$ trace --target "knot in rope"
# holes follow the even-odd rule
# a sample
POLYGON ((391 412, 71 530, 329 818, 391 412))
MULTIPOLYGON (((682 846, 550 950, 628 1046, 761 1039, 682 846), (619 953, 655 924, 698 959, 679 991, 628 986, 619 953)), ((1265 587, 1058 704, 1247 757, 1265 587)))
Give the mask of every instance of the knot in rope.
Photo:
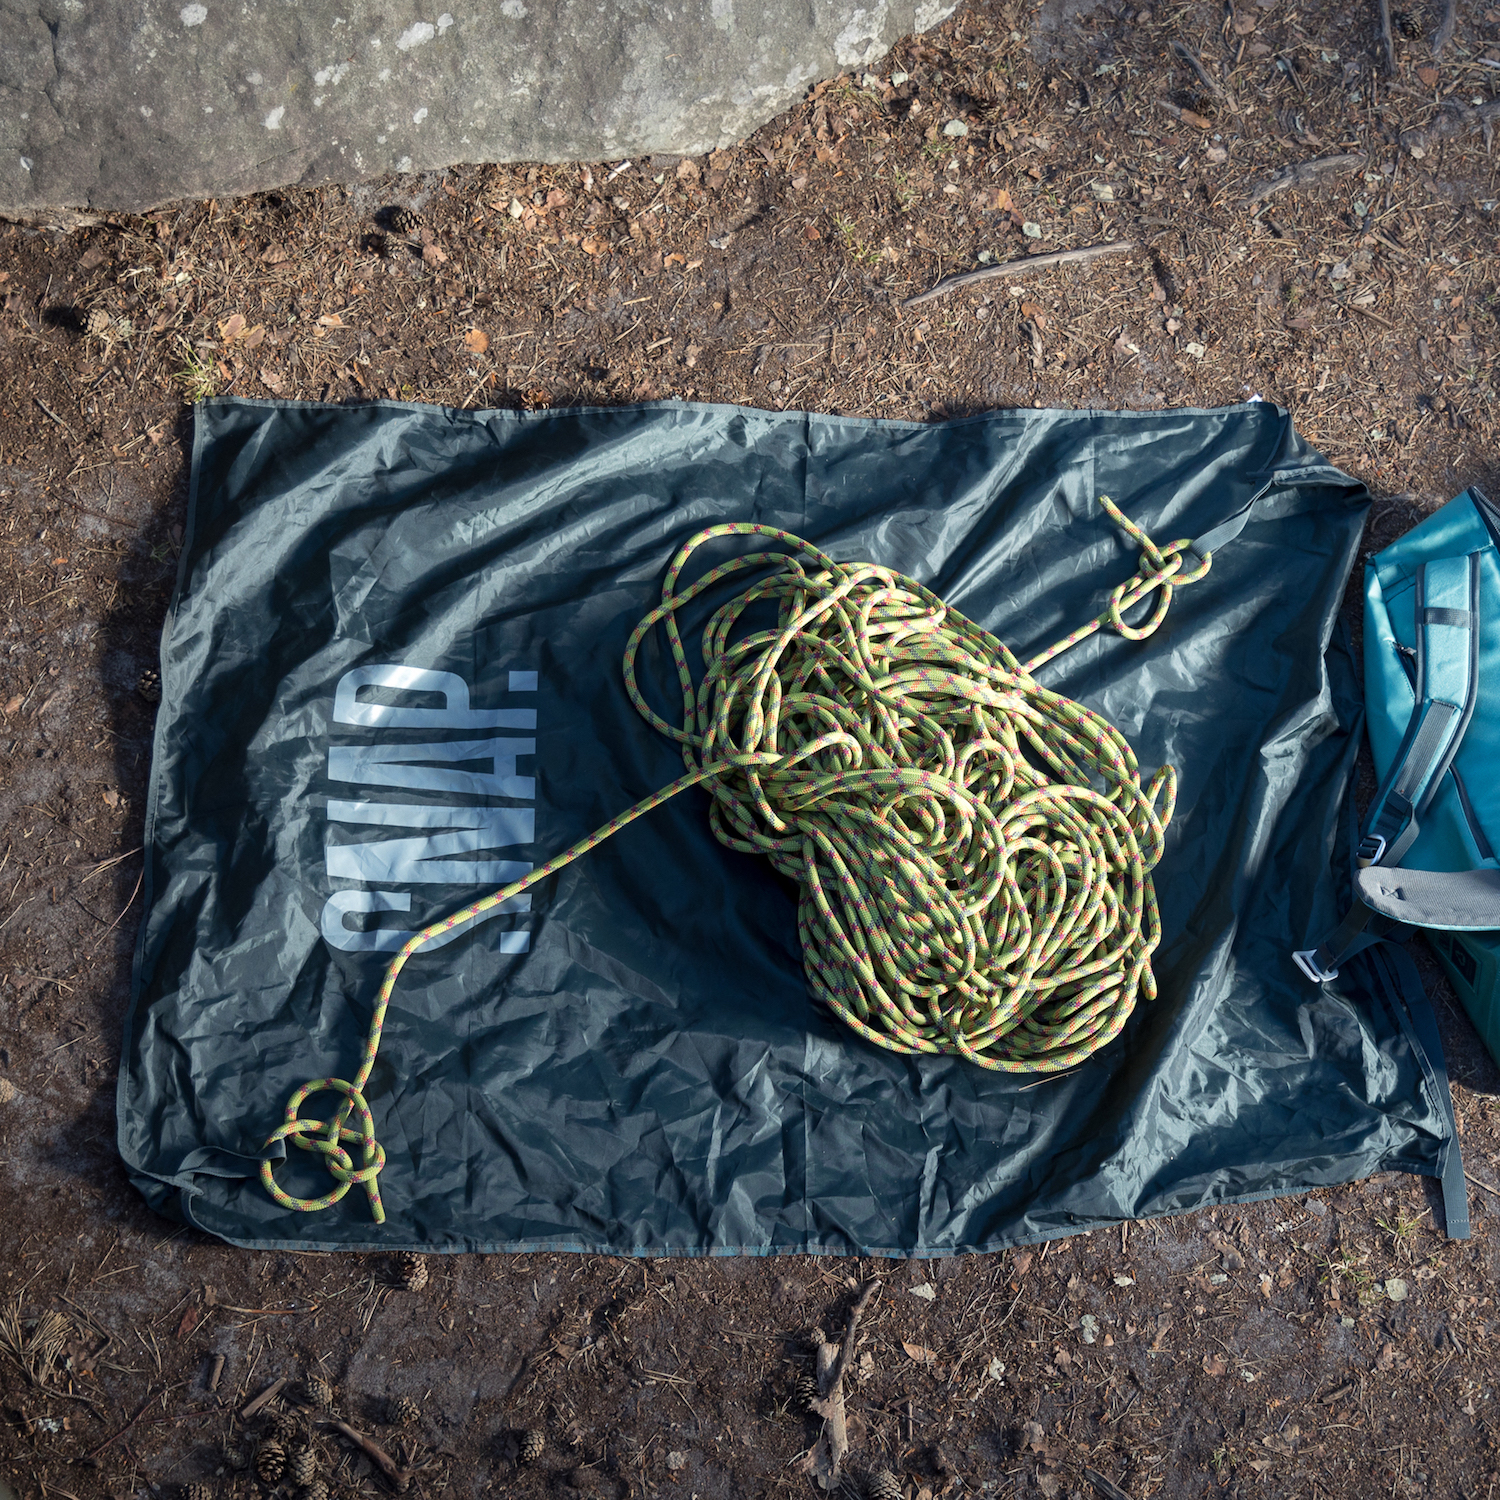
POLYGON ((335 1077, 306 1082, 293 1093, 288 1103, 284 1123, 271 1133, 266 1144, 268 1150, 281 1140, 289 1140, 298 1147, 324 1157, 324 1166, 339 1186, 319 1198, 302 1199, 286 1193, 275 1181, 270 1157, 261 1161, 260 1175, 263 1186, 281 1207, 307 1212, 323 1210, 338 1202, 357 1183, 365 1187, 375 1223, 384 1223, 385 1215, 378 1188, 378 1175, 385 1165, 385 1154, 375 1136, 373 1116, 358 1086, 335 1077), (300 1106, 311 1094, 327 1091, 341 1093, 347 1097, 334 1118, 328 1122, 299 1118, 300 1106), (357 1140, 363 1144, 364 1165, 356 1169, 340 1140, 357 1140), (360 1128, 348 1128, 344 1123, 352 1111, 360 1128))
POLYGON ((1159 547, 1105 496, 1099 503, 1142 552, 1137 568, 1092 621, 1022 664, 1000 640, 913 579, 872 563, 840 563, 793 534, 749 522, 712 525, 690 538, 669 562, 659 602, 632 631, 622 660, 626 692, 646 721, 681 745, 687 773, 511 884, 415 934, 388 964, 355 1080, 317 1079, 296 1090, 266 1149, 285 1139, 320 1156, 338 1186, 322 1198, 296 1199, 276 1185, 268 1157, 260 1179, 281 1207, 309 1212, 332 1206, 357 1182, 365 1187, 376 1222, 384 1222, 377 1180, 385 1161, 364 1096, 391 996, 404 963, 425 943, 512 899, 686 788, 705 785, 713 834, 730 849, 761 853, 799 888, 798 925, 811 995, 865 1040, 901 1054, 955 1054, 992 1071, 1049 1073, 1073 1067, 1117 1036, 1140 998, 1157 993, 1149 961, 1162 936, 1151 878, 1175 804, 1176 771, 1165 764, 1143 786, 1136 758, 1121 732, 1100 715, 1036 682, 1035 669, 1106 624, 1131 641, 1148 637, 1164 620, 1174 589, 1204 577, 1211 555, 1185 569, 1186 539, 1159 547), (648 703, 637 682, 637 654, 661 625, 683 690, 682 723, 671 724, 648 703), (726 579, 751 569, 760 574, 709 615, 698 644, 703 678, 695 682, 679 619, 685 609, 726 579), (764 537, 776 549, 742 554, 679 586, 687 561, 703 545, 728 537, 764 537), (320 1090, 346 1095, 330 1122, 299 1119, 301 1103, 320 1090), (1156 602, 1144 623, 1130 627, 1123 615, 1155 591, 1156 602), (356 1169, 341 1141, 360 1141, 365 1163, 356 1169))

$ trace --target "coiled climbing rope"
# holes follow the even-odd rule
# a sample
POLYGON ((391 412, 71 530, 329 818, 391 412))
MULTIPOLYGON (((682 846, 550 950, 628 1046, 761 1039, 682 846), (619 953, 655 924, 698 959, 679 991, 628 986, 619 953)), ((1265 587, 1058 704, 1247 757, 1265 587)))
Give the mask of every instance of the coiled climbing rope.
POLYGON ((799 930, 810 992, 864 1039, 898 1053, 956 1054, 987 1069, 1044 1074, 1072 1067, 1116 1037, 1139 999, 1156 995, 1150 960, 1161 933, 1151 878, 1175 803, 1176 771, 1163 764, 1143 787, 1136 758, 1120 731, 1096 713, 1036 682, 1035 669, 1105 625, 1134 641, 1152 634, 1167 613, 1174 588, 1205 576, 1211 554, 1185 565, 1188 539, 1159 548, 1105 496, 1099 504, 1142 551, 1136 574, 1115 588, 1099 616, 1023 664, 1000 641, 914 580, 872 563, 838 563, 801 538, 754 523, 727 523, 700 530, 671 559, 658 604, 632 632, 622 663, 629 699, 653 726, 682 745, 687 773, 518 880, 414 935, 388 964, 355 1080, 315 1079, 296 1089, 266 1149, 284 1140, 321 1155, 336 1186, 321 1198, 295 1198, 274 1182, 272 1158, 261 1161, 261 1182, 282 1208, 318 1212, 363 1185, 376 1223, 385 1221, 377 1180, 385 1161, 363 1091, 377 1056, 385 1014, 402 968, 423 945, 522 893, 688 787, 706 785, 714 835, 731 849, 762 853, 800 888, 799 930), (663 626, 683 689, 683 722, 673 725, 648 704, 636 680, 636 654, 656 626, 663 626), (766 570, 712 614, 700 640, 705 676, 695 685, 678 621, 681 610, 725 579, 748 570, 766 570), (776 546, 726 561, 680 589, 685 564, 703 543, 723 537, 762 537, 776 546), (746 610, 773 600, 777 625, 733 638, 746 610), (303 1102, 321 1091, 345 1096, 329 1121, 300 1117, 303 1102), (1156 590, 1156 604, 1142 625, 1128 626, 1123 614, 1156 590), (358 1143, 363 1160, 357 1168, 344 1145, 358 1143))

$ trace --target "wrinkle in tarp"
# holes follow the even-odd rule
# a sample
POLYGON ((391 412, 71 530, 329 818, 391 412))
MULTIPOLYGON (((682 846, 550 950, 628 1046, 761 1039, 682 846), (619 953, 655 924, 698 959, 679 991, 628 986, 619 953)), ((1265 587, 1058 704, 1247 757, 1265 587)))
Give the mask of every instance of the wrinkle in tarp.
MULTIPOLYGON (((927 425, 680 404, 534 414, 220 400, 197 407, 188 531, 166 630, 148 817, 147 892, 119 1090, 119 1146, 133 1181, 154 1207, 246 1247, 945 1254, 1044 1239, 1115 1221, 1301 1191, 1392 1169, 1438 1174, 1450 1139, 1443 1074, 1403 1018, 1404 993, 1377 951, 1318 988, 1290 960, 1336 922, 1347 893, 1348 789, 1361 721, 1360 690, 1337 617, 1369 495, 1309 450, 1276 406, 1135 413, 1014 411, 927 425), (1205 534, 1254 501, 1247 523, 1144 643, 1102 632, 1039 670, 1040 679, 1118 723, 1147 774, 1170 759, 1181 788, 1155 881, 1163 921, 1156 1000, 1140 1005, 1119 1039, 1066 1076, 991 1074, 957 1059, 897 1056, 863 1042, 810 1003, 802 974, 793 890, 764 860, 726 850, 711 837, 704 791, 686 792, 454 941, 421 951, 401 976, 367 1093, 386 1154, 383 1227, 359 1190, 317 1215, 279 1209, 255 1174, 291 1090, 312 1076, 353 1077, 384 965, 400 940, 572 842, 682 773, 680 750, 645 723, 626 698, 619 660, 677 545, 708 523, 750 520, 796 532, 842 560, 868 559, 915 576, 1026 657, 1094 615, 1138 559, 1096 503, 1102 491, 1160 542, 1205 534)), ((671 717, 682 700, 661 640, 641 652, 642 688, 671 717)), ((307 1154, 293 1149, 277 1180, 309 1197, 331 1186, 307 1154)))

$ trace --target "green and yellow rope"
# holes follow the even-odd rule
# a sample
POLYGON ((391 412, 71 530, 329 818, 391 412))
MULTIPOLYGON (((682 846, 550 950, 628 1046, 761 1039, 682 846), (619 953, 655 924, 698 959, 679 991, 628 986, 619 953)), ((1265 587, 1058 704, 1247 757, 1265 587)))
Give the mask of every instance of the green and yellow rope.
POLYGON ((1202 579, 1212 563, 1207 553, 1185 569, 1186 538, 1160 549, 1105 496, 1099 504, 1142 551, 1137 570, 1096 618, 1023 664, 1003 643, 911 578, 870 563, 839 563, 792 534, 749 522, 710 526, 689 539, 670 561, 659 604, 638 624, 625 649, 623 672, 629 699, 653 727, 682 744, 687 773, 511 884, 413 935, 387 966, 355 1079, 318 1078, 295 1090, 266 1150, 285 1140, 322 1156, 336 1187, 319 1198, 294 1198, 275 1183, 271 1156, 261 1161, 261 1182, 280 1207, 312 1213, 333 1206, 357 1183, 365 1188, 376 1223, 385 1221, 377 1180, 386 1160, 363 1092, 377 1056, 385 1015, 402 968, 422 946, 524 892, 685 789, 707 785, 713 833, 730 849, 762 853, 800 888, 798 923, 810 991, 865 1040, 902 1054, 955 1054, 990 1070, 1040 1074, 1071 1068, 1116 1037, 1139 999, 1157 993, 1149 962, 1161 935, 1151 878, 1175 801, 1176 771, 1164 764, 1143 787, 1134 753, 1112 723, 1036 682, 1036 668, 1106 625, 1132 641, 1151 635, 1165 617, 1175 587, 1202 579), (639 647, 663 625, 683 689, 683 722, 674 726, 647 704, 635 676, 639 647), (766 571, 712 614, 700 640, 705 676, 695 685, 678 623, 679 611, 726 578, 753 568, 766 571), (722 537, 764 537, 778 548, 735 557, 678 591, 683 567, 702 544, 722 537), (766 599, 777 604, 777 626, 731 639, 745 610, 766 599), (299 1117, 303 1102, 320 1091, 344 1095, 328 1121, 299 1117), (1123 614, 1156 590, 1156 605, 1142 626, 1127 626, 1123 614), (356 1168, 345 1144, 359 1143, 363 1163, 356 1168))

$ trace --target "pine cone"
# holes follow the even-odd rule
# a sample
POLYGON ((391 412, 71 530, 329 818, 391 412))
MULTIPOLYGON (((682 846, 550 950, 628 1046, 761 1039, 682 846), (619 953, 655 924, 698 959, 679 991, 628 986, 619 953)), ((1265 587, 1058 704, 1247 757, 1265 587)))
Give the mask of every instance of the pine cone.
POLYGON ((162 697, 160 675, 155 669, 147 668, 139 676, 136 687, 137 694, 149 704, 160 704, 162 697))
POLYGON ((256 1471, 259 1478, 268 1485, 274 1485, 280 1482, 286 1463, 285 1451, 280 1442, 274 1438, 269 1438, 261 1445, 256 1461, 256 1471))
POLYGON ((811 1374, 804 1372, 797 1376, 794 1387, 794 1399, 800 1409, 807 1411, 812 1410, 812 1403, 820 1398, 820 1392, 817 1381, 811 1374))
POLYGON ((326 1411, 332 1408, 335 1402, 335 1394, 332 1386, 321 1374, 313 1373, 304 1380, 304 1391, 307 1402, 317 1409, 326 1411))
POLYGON ((209 1485, 199 1482, 187 1483, 181 1487, 182 1500, 213 1500, 213 1490, 209 1485))
POLYGON ((88 313, 85 326, 87 334, 96 337, 102 337, 110 331, 113 325, 113 321, 109 314, 102 308, 94 308, 88 313))
POLYGON ((1392 22, 1397 33, 1406 39, 1415 39, 1421 35, 1421 26, 1410 12, 1404 11, 1397 11, 1392 14, 1392 22))
POLYGON ((417 1401, 411 1397, 403 1395, 390 1402, 388 1409, 390 1422, 395 1425, 408 1426, 415 1424, 421 1418, 421 1409, 417 1401))
POLYGON ((303 1500, 329 1500, 329 1494, 326 1483, 320 1479, 316 1479, 303 1490, 303 1500))
POLYGON ((892 1472, 884 1468, 875 1470, 870 1474, 867 1487, 868 1500, 903 1500, 903 1492, 900 1482, 892 1472))
POLYGON ((519 1433, 518 1446, 519 1463, 530 1465, 540 1459, 545 1450, 546 1442, 544 1433, 538 1429, 529 1429, 519 1433))
POLYGON ((284 1409, 278 1409, 273 1411, 269 1419, 267 1430, 267 1437, 285 1448, 291 1446, 300 1433, 300 1425, 295 1415, 284 1409))
POLYGON ((429 1274, 425 1256, 412 1252, 404 1252, 398 1259, 398 1275, 401 1286, 410 1292, 421 1292, 427 1287, 429 1274))
POLYGON ((390 216, 390 223, 396 232, 407 235, 413 234, 419 229, 421 222, 420 216, 412 210, 402 207, 395 210, 390 216))
POLYGON ((293 1457, 289 1466, 289 1472, 292 1483, 304 1487, 310 1485, 317 1476, 318 1465, 316 1452, 310 1448, 302 1448, 293 1457))

